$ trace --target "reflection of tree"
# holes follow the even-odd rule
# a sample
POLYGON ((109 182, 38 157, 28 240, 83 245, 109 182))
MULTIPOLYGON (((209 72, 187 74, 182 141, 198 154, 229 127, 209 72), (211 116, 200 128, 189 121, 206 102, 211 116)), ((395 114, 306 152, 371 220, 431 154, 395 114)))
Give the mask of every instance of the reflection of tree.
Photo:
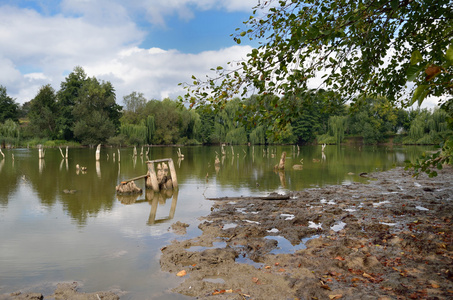
POLYGON ((7 161, 6 157, 7 158, 12 156, 8 155, 8 151, 4 151, 6 159, 0 156, 0 176, 1 180, 0 185, 0 204, 3 206, 7 206, 8 204, 9 195, 15 192, 19 178, 19 174, 17 173, 17 169, 13 167, 13 164, 11 160, 7 161))
POLYGON ((52 207, 59 199, 62 203, 65 211, 80 225, 84 225, 89 216, 94 216, 103 210, 107 210, 111 209, 113 205, 115 192, 113 187, 118 178, 117 165, 113 161, 101 160, 100 166, 96 166, 94 149, 70 149, 67 162, 65 161, 66 167, 61 168, 61 156, 58 149, 46 149, 45 164, 41 172, 38 172, 38 155, 36 149, 32 149, 31 159, 23 160, 16 159, 16 165, 20 162, 22 171, 25 173, 33 188, 37 193, 39 199, 43 205, 52 207), (76 164, 87 167, 87 172, 76 174, 76 164), (62 191, 66 189, 77 191, 72 194, 66 194, 62 191), (101 179, 98 176, 97 169, 102 175, 101 179))
POLYGON ((175 212, 178 199, 178 189, 174 190, 163 190, 155 193, 152 189, 147 189, 145 192, 145 200, 138 200, 140 195, 118 195, 118 200, 123 204, 128 205, 138 203, 147 202, 151 205, 151 209, 149 217, 146 225, 151 225, 161 223, 173 219, 175 212), (172 198, 171 208, 168 216, 163 218, 156 219, 158 205, 165 205, 166 201, 171 198, 172 198))

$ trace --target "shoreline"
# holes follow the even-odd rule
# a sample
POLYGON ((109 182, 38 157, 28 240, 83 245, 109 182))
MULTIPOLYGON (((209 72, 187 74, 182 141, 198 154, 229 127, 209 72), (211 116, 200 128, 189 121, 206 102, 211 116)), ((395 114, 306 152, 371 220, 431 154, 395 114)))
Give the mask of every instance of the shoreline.
POLYGON ((429 178, 423 173, 417 180, 401 167, 383 172, 370 174, 370 182, 310 189, 291 193, 291 200, 263 200, 240 198, 230 198, 226 201, 214 201, 211 214, 203 217, 199 226, 203 233, 195 238, 173 242, 162 249, 161 262, 162 270, 181 276, 185 280, 173 292, 199 299, 230 299, 413 299, 422 298, 451 299, 453 295, 453 247, 452 243, 453 179, 453 169, 447 165, 437 177, 429 178))

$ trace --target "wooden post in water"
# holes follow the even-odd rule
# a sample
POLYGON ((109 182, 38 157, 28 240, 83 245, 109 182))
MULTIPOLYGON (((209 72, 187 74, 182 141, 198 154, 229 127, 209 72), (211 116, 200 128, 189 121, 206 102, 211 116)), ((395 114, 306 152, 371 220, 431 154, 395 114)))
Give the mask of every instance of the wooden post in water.
POLYGON ((99 161, 100 159, 100 151, 101 145, 100 143, 97 147, 96 152, 96 161, 99 161))
POLYGON ((178 185, 177 179, 176 172, 173 160, 170 158, 168 161, 168 163, 170 171, 172 181, 173 189, 175 189, 179 186, 178 185))
POLYGON ((43 159, 45 155, 45 152, 41 145, 40 144, 38 151, 38 153, 39 159, 43 159))
POLYGON ((157 176, 154 167, 154 163, 153 161, 149 161, 148 163, 147 161, 148 168, 148 172, 149 176, 147 180, 146 181, 146 187, 151 187, 155 192, 159 191, 159 184, 158 186, 157 176))

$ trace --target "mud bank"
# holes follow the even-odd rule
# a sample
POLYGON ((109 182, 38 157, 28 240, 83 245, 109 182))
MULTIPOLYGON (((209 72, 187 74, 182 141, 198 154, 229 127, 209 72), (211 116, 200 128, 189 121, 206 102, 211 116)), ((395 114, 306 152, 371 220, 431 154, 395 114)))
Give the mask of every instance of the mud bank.
POLYGON ((215 201, 210 215, 203 217, 199 226, 203 233, 198 237, 175 242, 162 249, 161 268, 186 279, 172 291, 201 299, 453 299, 453 254, 452 237, 453 187, 453 169, 448 167, 440 172, 437 178, 422 176, 415 180, 410 173, 401 168, 369 175, 371 183, 365 184, 358 183, 292 192, 289 200, 262 200, 246 198, 231 198, 221 201, 215 201))
POLYGON ((91 293, 84 293, 78 291, 78 282, 73 282, 71 283, 58 283, 53 294, 51 295, 44 295, 40 293, 30 292, 22 292, 20 291, 9 294, 0 295, 0 300, 12 299, 17 300, 38 300, 47 299, 64 300, 68 299, 81 300, 97 300, 101 299, 106 300, 116 300, 120 299, 119 295, 121 292, 106 291, 102 291, 91 293))

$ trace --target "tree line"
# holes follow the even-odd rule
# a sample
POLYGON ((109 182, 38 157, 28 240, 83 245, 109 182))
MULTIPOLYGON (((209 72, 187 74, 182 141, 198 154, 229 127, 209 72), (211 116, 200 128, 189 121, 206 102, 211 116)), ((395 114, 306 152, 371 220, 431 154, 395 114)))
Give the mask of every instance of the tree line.
POLYGON ((452 132, 448 124, 448 115, 443 109, 421 109, 407 110, 395 107, 384 97, 374 97, 362 98, 351 105, 344 102, 339 94, 324 90, 310 90, 283 100, 275 95, 255 95, 243 99, 235 98, 227 101, 221 109, 214 109, 209 105, 199 105, 188 109, 180 99, 149 100, 137 91, 123 97, 124 107, 117 104, 115 90, 111 83, 88 77, 82 67, 75 67, 60 85, 60 90, 56 91, 49 85, 42 86, 34 98, 20 106, 8 95, 5 87, 0 86, 0 141, 3 147, 7 145, 20 146, 42 144, 46 146, 56 146, 60 144, 88 145, 105 144, 117 146, 144 145, 190 145, 226 143, 233 144, 306 144, 313 143, 340 144, 348 137, 360 138, 364 144, 375 144, 388 141, 391 137, 395 143, 410 144, 439 144, 452 132), (281 106, 282 101, 287 105, 281 106))

